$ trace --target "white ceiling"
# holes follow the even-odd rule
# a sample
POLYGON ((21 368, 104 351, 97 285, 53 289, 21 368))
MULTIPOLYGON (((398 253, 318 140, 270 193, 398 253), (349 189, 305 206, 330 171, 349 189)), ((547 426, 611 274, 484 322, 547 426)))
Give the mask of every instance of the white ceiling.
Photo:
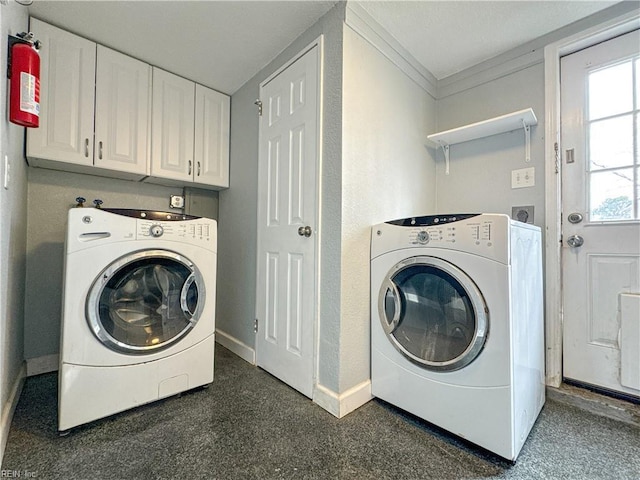
MULTIPOLYGON (((301 0, 275 1, 271 0, 199 1, 176 0, 168 1, 89 1, 34 0, 29 9, 31 15, 115 49, 228 94, 232 94, 332 7, 337 0, 301 0)), ((438 78, 442 79, 612 5, 616 1, 477 1, 368 1, 357 2, 424 66, 438 78)))
POLYGON ((551 0, 526 1, 366 1, 362 4, 369 14, 389 32, 407 50, 438 79, 442 79, 510 50, 617 3, 617 1, 551 0))

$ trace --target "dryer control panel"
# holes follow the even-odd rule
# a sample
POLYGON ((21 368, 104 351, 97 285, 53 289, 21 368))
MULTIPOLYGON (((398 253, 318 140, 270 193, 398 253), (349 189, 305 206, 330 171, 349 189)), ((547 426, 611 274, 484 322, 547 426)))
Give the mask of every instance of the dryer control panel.
MULTIPOLYGON (((474 254, 506 263, 509 255, 509 240, 511 221, 507 215, 497 214, 456 214, 419 217, 415 217, 383 223, 372 228, 371 252, 371 258, 390 251, 411 248, 431 250, 434 255, 437 249, 454 250, 474 254)), ((429 255, 429 251, 422 251, 416 254, 429 255)))

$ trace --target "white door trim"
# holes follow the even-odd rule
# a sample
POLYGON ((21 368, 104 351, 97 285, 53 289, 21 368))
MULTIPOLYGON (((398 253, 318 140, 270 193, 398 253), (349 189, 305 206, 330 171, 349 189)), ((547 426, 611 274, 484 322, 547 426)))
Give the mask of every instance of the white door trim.
MULTIPOLYGON (((275 71, 259 84, 259 89, 263 88, 272 80, 303 56, 309 51, 317 45, 319 48, 319 76, 322 81, 322 77, 323 54, 323 50, 324 36, 321 35, 315 39, 275 71)), ((322 99, 322 89, 319 89, 319 99, 322 99)))
POLYGON ((545 211, 546 221, 545 244, 545 312, 546 358, 546 384, 558 388, 562 382, 562 323, 563 322, 561 280, 561 217, 560 174, 562 166, 562 146, 560 142, 560 57, 633 30, 640 28, 640 15, 636 12, 630 12, 564 39, 546 46, 544 52, 545 82, 545 211))
MULTIPOLYGON (((314 267, 315 275, 314 308, 313 345, 313 385, 314 393, 318 386, 319 366, 319 335, 320 311, 321 259, 322 217, 322 176, 323 154, 323 116, 324 106, 323 102, 324 96, 324 35, 321 34, 259 84, 259 93, 271 81, 315 47, 318 46, 317 95, 317 119, 316 166, 316 225, 313 237, 315 242, 315 263, 314 267)), ((255 365, 257 363, 255 343, 253 355, 255 365)), ((257 305, 256 301, 255 310, 256 318, 258 318, 257 305)), ((258 277, 258 265, 256 265, 256 280, 258 277)), ((255 286, 257 293, 258 285, 255 286)))

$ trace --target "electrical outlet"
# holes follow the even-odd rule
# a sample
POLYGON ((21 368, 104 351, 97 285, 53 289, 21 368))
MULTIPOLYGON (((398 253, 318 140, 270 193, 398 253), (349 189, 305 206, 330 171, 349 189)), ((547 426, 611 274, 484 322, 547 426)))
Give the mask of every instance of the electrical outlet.
POLYGON ((180 209, 184 208, 184 198, 183 196, 175 195, 171 195, 170 198, 170 208, 180 209))
POLYGON ((512 180, 511 184, 513 189, 520 188, 531 187, 535 186, 535 167, 531 167, 512 171, 512 180))

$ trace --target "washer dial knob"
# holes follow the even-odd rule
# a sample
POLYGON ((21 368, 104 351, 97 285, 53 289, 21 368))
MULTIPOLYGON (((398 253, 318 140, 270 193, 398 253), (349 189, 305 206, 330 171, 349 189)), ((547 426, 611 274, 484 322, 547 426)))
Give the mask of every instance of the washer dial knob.
POLYGON ((152 237, 159 237, 163 235, 164 231, 163 227, 160 225, 155 224, 150 227, 149 232, 152 237))

